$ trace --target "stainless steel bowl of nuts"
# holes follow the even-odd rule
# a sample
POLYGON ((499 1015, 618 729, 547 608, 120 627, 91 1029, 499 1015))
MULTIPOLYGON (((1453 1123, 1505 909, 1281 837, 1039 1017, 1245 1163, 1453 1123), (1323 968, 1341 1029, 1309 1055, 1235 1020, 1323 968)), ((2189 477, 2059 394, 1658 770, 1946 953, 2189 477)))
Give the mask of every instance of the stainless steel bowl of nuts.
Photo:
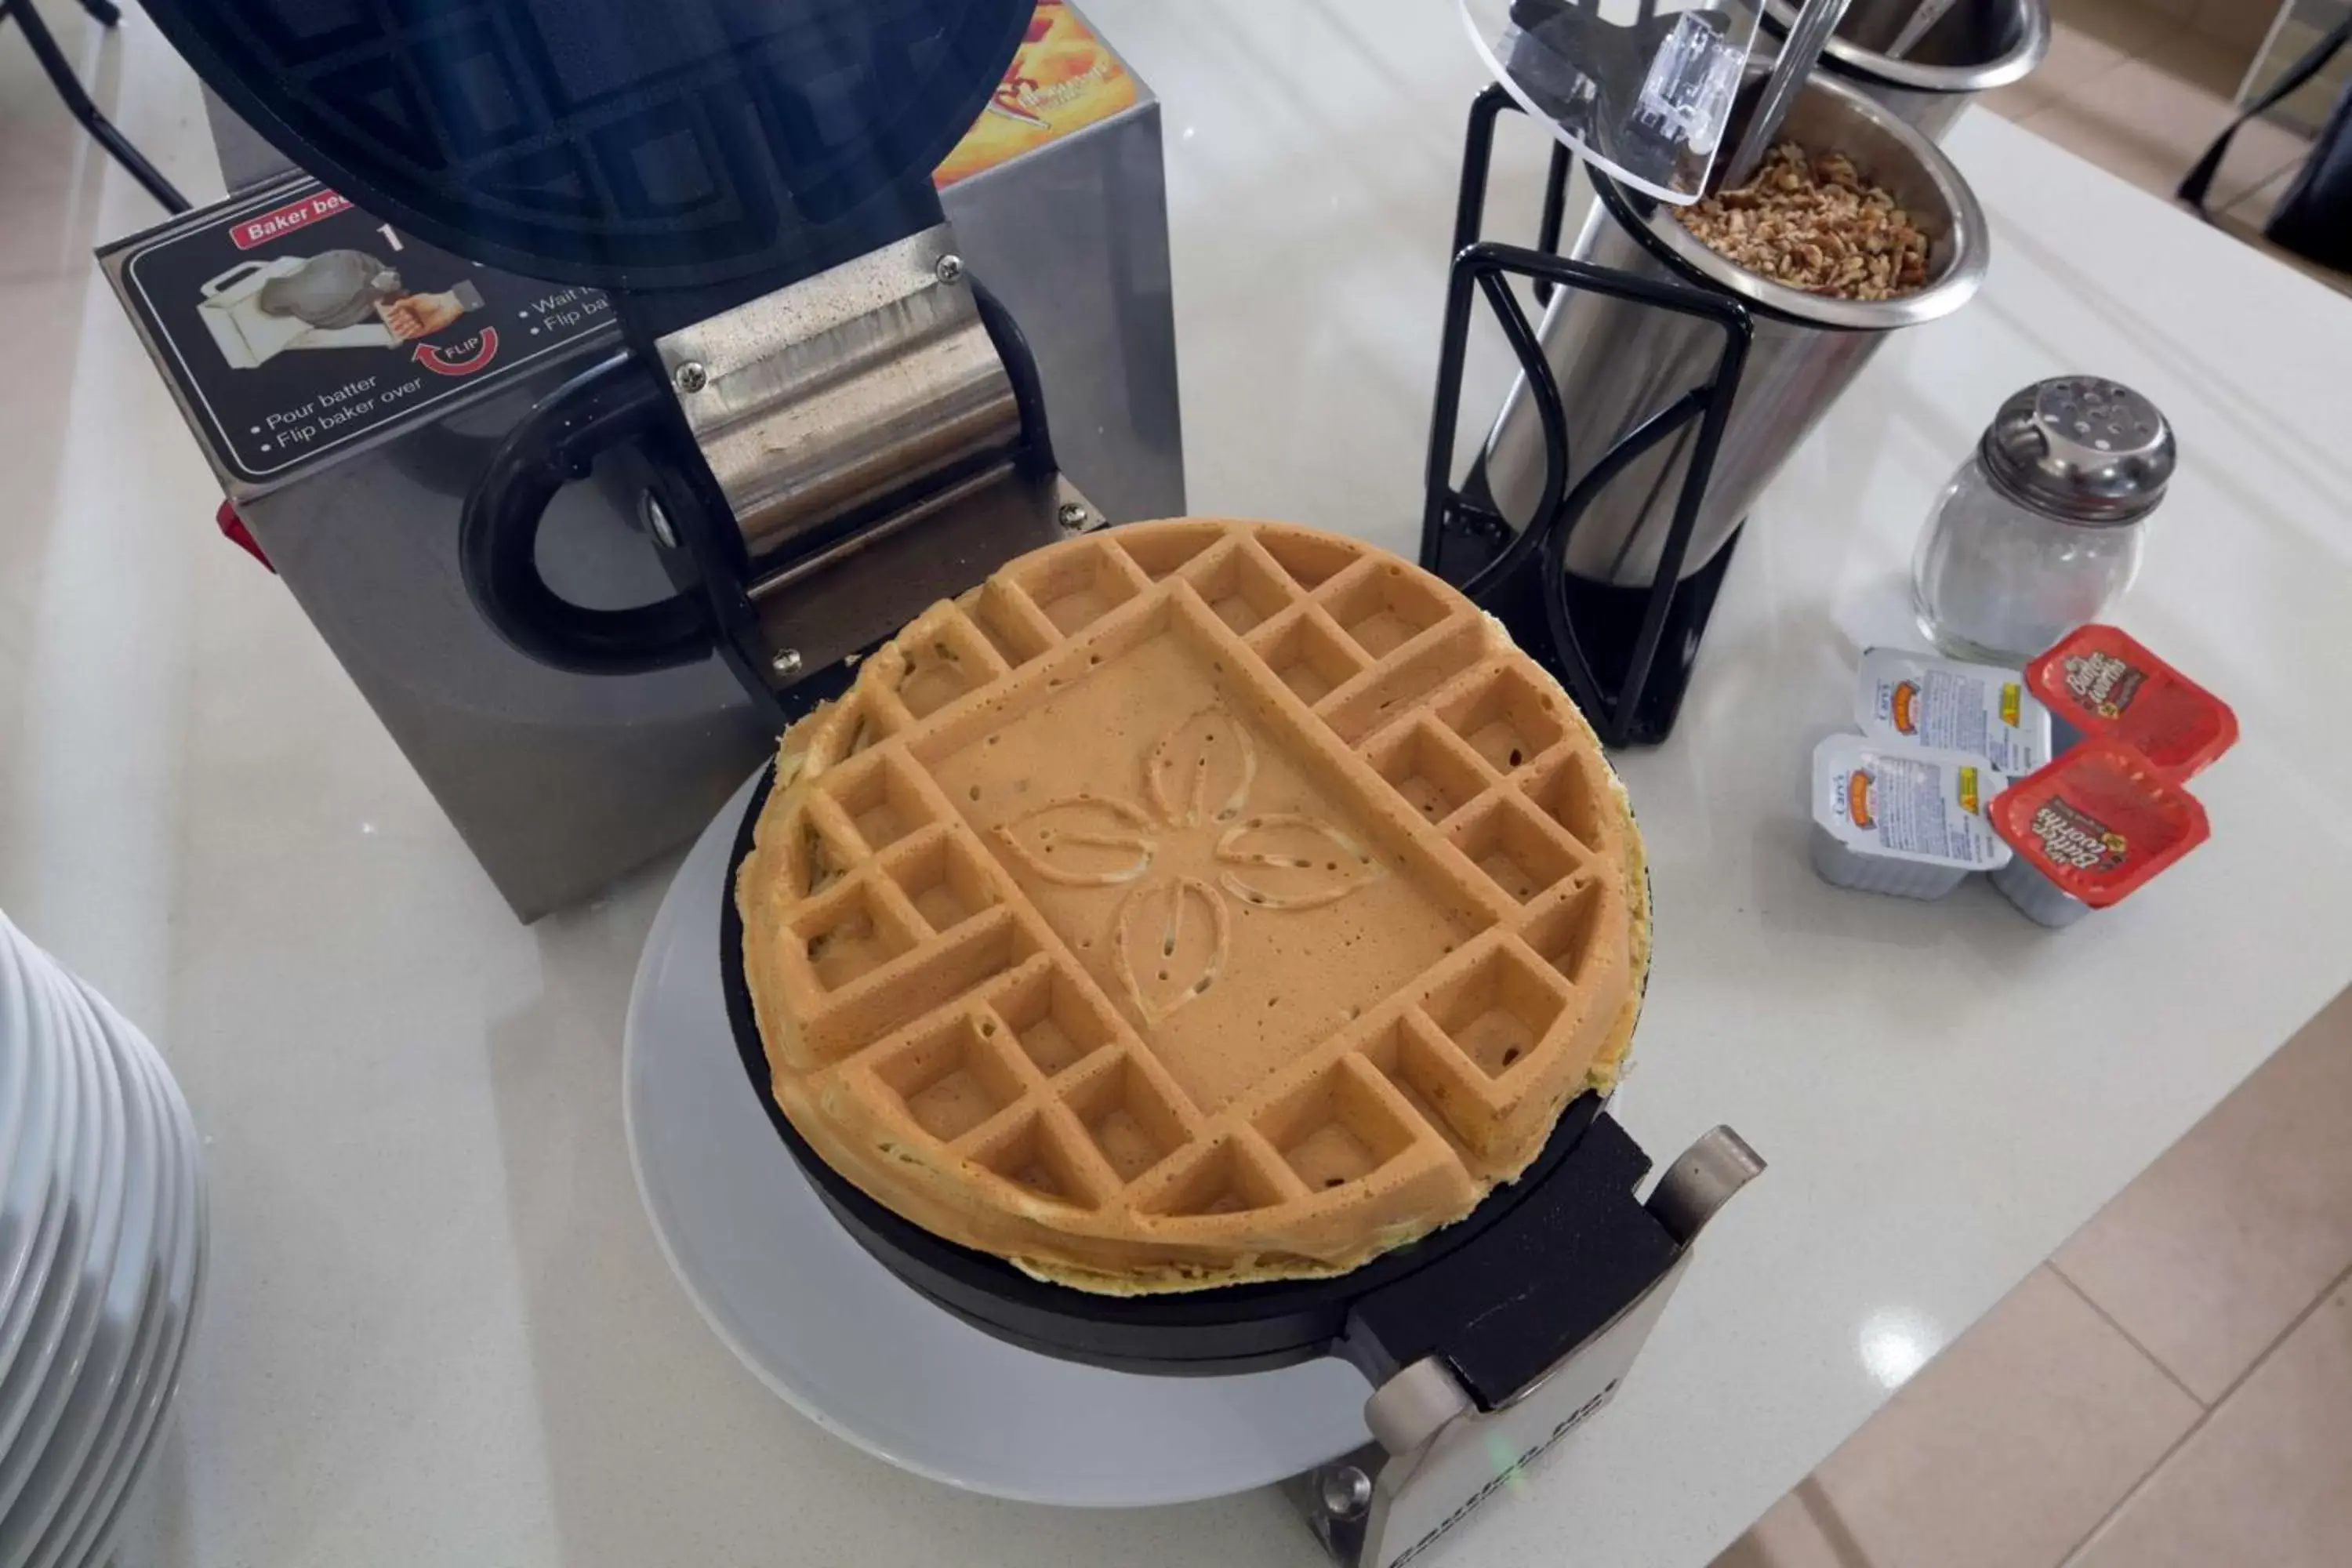
MULTIPOLYGON (((1574 247, 1575 258, 1645 278, 1733 294, 1749 307, 1754 339, 1681 571, 1685 577, 1706 566, 1731 537, 1761 490, 1889 332, 1950 315, 1976 293, 1990 249, 1986 218, 1961 175, 1926 134, 1851 84, 1817 71, 1799 92, 1776 141, 1794 147, 1768 160, 1755 185, 1770 187, 1758 203, 1717 198, 1699 210, 1659 202, 1597 171, 1591 175, 1598 198, 1574 247)), ((1554 294, 1538 335, 1568 415, 1571 486, 1622 437, 1714 374, 1722 332, 1699 318, 1566 288, 1554 294)), ((1567 548, 1567 570, 1591 582, 1640 587, 1654 580, 1687 460, 1688 440, 1671 440, 1645 454, 1601 490, 1577 521, 1567 548)), ((1484 474, 1500 512, 1524 528, 1541 493, 1545 457, 1540 424, 1522 378, 1510 393, 1486 446, 1484 474)))
POLYGON ((1718 254, 1749 271, 1797 289, 1845 300, 1886 300, 1915 293, 1927 281, 1927 238, 1887 188, 1861 175, 1851 158, 1840 151, 1813 154, 1793 140, 1775 143, 1748 184, 1710 195, 1676 213, 1684 226, 1718 254))
POLYGON ((1830 175, 1843 175, 1865 195, 1845 233, 1850 239, 1863 237, 1862 214, 1871 211, 1917 235, 1925 254, 1913 284, 1884 298, 1843 298, 1834 289, 1785 283, 1782 273, 1803 274, 1802 258, 1790 267, 1769 247, 1752 251, 1753 266, 1694 230, 1715 228, 1705 215, 1739 193, 1718 193, 1693 207, 1665 205, 1597 174, 1592 181, 1601 198, 1593 224, 1620 228, 1631 247, 1616 246, 1587 227, 1605 265, 1623 265, 1616 251, 1642 249, 1682 279, 1728 290, 1772 312, 1817 326, 1878 331, 1940 318, 1959 308, 1981 282, 1990 240, 1982 211, 1958 171, 1927 135, 1851 83, 1817 71, 1800 92, 1776 139, 1775 154, 1746 190, 1788 179, 1796 169, 1780 152, 1792 144, 1809 174, 1793 192, 1767 191, 1753 212, 1782 220, 1769 226, 1795 242, 1811 225, 1786 221, 1817 204, 1832 223, 1847 195, 1830 175))

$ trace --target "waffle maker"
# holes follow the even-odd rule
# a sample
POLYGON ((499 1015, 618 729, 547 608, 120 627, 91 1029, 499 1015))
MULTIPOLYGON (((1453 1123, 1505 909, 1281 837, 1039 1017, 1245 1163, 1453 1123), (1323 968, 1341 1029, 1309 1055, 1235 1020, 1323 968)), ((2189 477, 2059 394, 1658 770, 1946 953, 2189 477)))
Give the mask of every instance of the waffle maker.
POLYGON ((1055 468, 1034 365, 1015 325, 958 257, 930 174, 981 111, 1031 24, 1030 0, 613 0, 597 6, 440 0, 390 8, 290 0, 160 0, 153 18, 209 85, 259 134, 369 213, 458 256, 527 277, 606 290, 627 347, 542 399, 508 435, 467 498, 460 546, 467 585, 484 617, 517 649, 562 669, 618 675, 721 657, 776 724, 838 685, 840 663, 941 595, 1095 517, 1055 468), (535 557, 540 521, 557 489, 591 474, 630 491, 676 594, 627 609, 588 608, 551 589, 535 557))
MULTIPOLYGON (((467 500, 463 540, 467 584, 486 618, 516 647, 559 668, 593 673, 651 669, 719 652, 779 726, 842 686, 847 659, 1015 555, 1099 521, 1055 468, 1035 377, 1017 326, 959 259, 929 173, 981 110, 1031 20, 1029 0, 607 0, 589 5, 425 0, 391 8, 307 0, 150 0, 150 14, 208 83, 278 149, 372 212, 478 263, 610 292, 627 349, 552 392, 514 427, 467 500), (560 487, 602 468, 631 486, 677 593, 656 604, 615 611, 567 603, 541 576, 534 554, 540 517, 560 487)), ((1637 1202, 1651 1163, 1590 1093, 1567 1109, 1534 1167, 1454 1226, 1339 1277, 1127 1300, 1047 1284, 926 1233, 874 1203, 812 1154, 772 1103, 740 963, 740 930, 722 892, 717 977, 748 1095, 842 1229, 900 1283, 953 1318, 1034 1354, 1139 1373, 1238 1376, 1337 1355, 1369 1379, 1368 1444, 1293 1478, 1291 1496, 1335 1562, 1388 1567, 1413 1560, 1608 1400, 1681 1279, 1699 1228, 1762 1164, 1727 1128, 1706 1133, 1637 1202)), ((728 875, 748 847, 763 782, 736 826, 728 875)))

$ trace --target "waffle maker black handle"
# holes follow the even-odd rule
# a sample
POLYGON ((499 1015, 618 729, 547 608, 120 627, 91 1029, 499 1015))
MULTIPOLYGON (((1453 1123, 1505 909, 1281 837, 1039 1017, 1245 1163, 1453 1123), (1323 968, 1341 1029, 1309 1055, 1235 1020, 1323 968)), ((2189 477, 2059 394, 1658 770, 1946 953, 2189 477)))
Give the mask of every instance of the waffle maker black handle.
POLYGON ((1405 1367, 1432 1355, 1444 1359, 1482 1409, 1496 1409, 1532 1385, 1646 1290, 1674 1262, 1683 1244, 1633 1194, 1652 1165, 1649 1157, 1612 1118, 1597 1114, 1572 1153, 1519 1203, 1437 1268, 1419 1270, 1368 1293, 1352 1305, 1338 1350, 1378 1386, 1405 1367))
MULTIPOLYGON (((814 1153, 777 1104, 742 963, 742 921, 731 894, 720 901, 720 981, 748 1092, 822 1200, 854 1238, 898 1278, 945 1310, 993 1337, 1048 1355, 1124 1371, 1166 1375, 1219 1375, 1268 1370, 1332 1353, 1346 1357, 1377 1386, 1402 1368, 1433 1354, 1452 1363, 1464 1387, 1487 1409, 1506 1404, 1637 1300, 1673 1266, 1690 1235, 1634 1196, 1652 1163, 1589 1091, 1564 1107, 1546 1144, 1518 1180, 1493 1190, 1466 1217, 1339 1276, 1225 1286, 1204 1291, 1129 1297, 1103 1296, 1034 1279, 1004 1260, 945 1240, 877 1202, 814 1153)), ((751 848, 773 778, 772 768, 752 792, 730 855, 727 888, 751 848)))
MULTIPOLYGON (((467 491, 460 520, 460 562, 467 593, 484 617, 510 647, 552 668, 594 675, 638 673, 700 661, 740 632, 756 636, 757 617, 744 592, 754 568, 691 441, 679 427, 668 391, 650 367, 653 356, 624 351, 595 365, 542 397, 500 441, 467 491), (538 541, 546 509, 563 484, 585 479, 601 460, 625 468, 642 521, 679 592, 657 603, 618 610, 593 609, 562 598, 546 582, 538 566, 538 541)), ((1021 423, 1020 459, 1034 471, 1055 471, 1041 376, 1019 323, 980 279, 969 277, 973 300, 1011 385, 1021 423)), ((756 683, 756 659, 738 673, 756 683)))
MULTIPOLYGON (((684 591, 654 604, 615 610, 583 607, 555 594, 538 568, 537 545, 546 509, 563 484, 586 478, 596 461, 629 443, 658 437, 667 391, 641 360, 624 353, 607 359, 551 392, 530 409, 497 447, 467 495, 460 524, 460 560, 468 594, 495 629, 518 650, 554 668, 586 674, 637 673, 695 662, 709 655, 715 643, 711 610, 703 596, 684 591)), ((674 546, 677 509, 648 488, 643 500, 648 529, 670 531, 674 546)))

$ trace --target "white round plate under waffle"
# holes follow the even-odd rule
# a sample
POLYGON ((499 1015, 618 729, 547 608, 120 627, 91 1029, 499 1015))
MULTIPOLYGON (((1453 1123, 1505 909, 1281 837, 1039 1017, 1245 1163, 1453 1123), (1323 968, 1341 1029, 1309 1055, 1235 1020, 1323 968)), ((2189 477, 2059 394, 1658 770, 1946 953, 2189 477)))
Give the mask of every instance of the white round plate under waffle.
POLYGON ((780 1141, 746 1078, 725 1014, 718 957, 719 905, 728 861, 752 785, 747 784, 702 835, 665 896, 640 962, 628 1015, 625 1049, 625 1110, 630 1151, 642 1197, 670 1264, 714 1331, 764 1383, 818 1425, 884 1459, 939 1481, 1000 1497, 1068 1506, 1135 1506, 1194 1500, 1252 1489, 1310 1468, 1369 1440, 1360 1412, 1370 1390, 1355 1370, 1330 1357, 1274 1372, 1212 1378, 1158 1377, 1104 1370, 1028 1352, 983 1334, 926 1300, 878 1264, 835 1221, 780 1141))

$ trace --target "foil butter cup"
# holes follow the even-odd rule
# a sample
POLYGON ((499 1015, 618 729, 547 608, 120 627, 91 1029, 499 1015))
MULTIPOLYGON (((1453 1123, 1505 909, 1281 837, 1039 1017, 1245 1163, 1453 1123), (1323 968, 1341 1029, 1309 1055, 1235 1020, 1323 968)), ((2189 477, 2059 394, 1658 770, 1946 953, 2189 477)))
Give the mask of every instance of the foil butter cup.
POLYGON ((1811 798, 1813 865, 1819 875, 1835 886, 1927 900, 1945 897, 1972 872, 1996 870, 2011 859, 2010 847, 1990 827, 1984 807, 2008 786, 2008 779, 1978 754, 1877 742, 1843 733, 1825 738, 1814 751, 1811 798))
POLYGON ((1991 875, 1992 884, 2014 907, 2040 924, 2055 930, 2068 926, 2090 912, 2091 906, 2070 894, 2021 857, 2013 857, 2010 863, 1991 875))
POLYGON ((2063 743, 2089 738, 2109 738, 2131 746, 2159 772, 2177 782, 2188 780, 2227 752, 2238 741, 2238 721, 2231 707, 2116 626, 2095 623, 2080 627, 2025 667, 2024 679, 2029 689, 2050 710, 2063 743))
POLYGON ((2093 909, 2110 907, 2134 893, 2206 839, 2210 828, 2202 806, 2139 752, 2112 739, 2092 738, 1994 798, 1989 813, 1993 827, 2014 851, 2013 860, 1994 873, 1993 883, 2023 912, 2046 927, 2070 924, 2093 909))

